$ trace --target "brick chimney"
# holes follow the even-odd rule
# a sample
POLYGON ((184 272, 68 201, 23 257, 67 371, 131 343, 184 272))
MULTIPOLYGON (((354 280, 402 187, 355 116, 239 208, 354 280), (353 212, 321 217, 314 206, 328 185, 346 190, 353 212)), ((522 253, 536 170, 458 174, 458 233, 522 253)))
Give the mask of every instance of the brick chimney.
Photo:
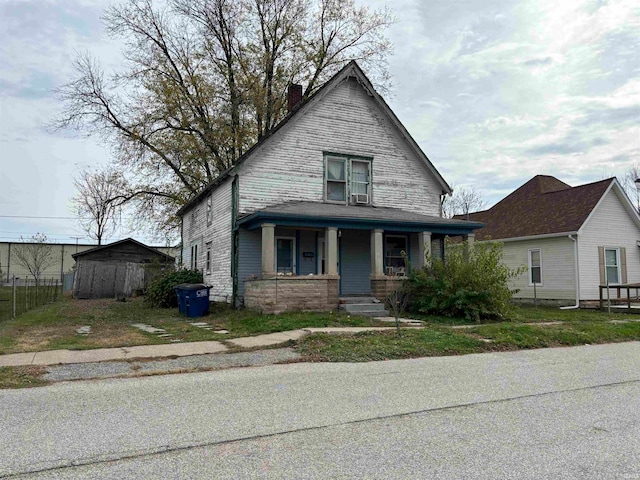
POLYGON ((303 92, 302 85, 296 84, 290 84, 288 88, 288 112, 292 112, 298 105, 302 100, 303 92))

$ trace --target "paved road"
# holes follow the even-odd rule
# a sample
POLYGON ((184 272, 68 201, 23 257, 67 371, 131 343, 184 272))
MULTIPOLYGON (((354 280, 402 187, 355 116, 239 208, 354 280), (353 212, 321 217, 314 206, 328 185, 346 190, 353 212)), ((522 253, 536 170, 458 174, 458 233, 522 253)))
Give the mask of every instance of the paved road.
POLYGON ((0 392, 0 477, 35 471, 23 478, 163 478, 622 478, 640 478, 640 342, 624 344, 360 364, 298 364, 135 379, 64 383, 38 389, 0 392))

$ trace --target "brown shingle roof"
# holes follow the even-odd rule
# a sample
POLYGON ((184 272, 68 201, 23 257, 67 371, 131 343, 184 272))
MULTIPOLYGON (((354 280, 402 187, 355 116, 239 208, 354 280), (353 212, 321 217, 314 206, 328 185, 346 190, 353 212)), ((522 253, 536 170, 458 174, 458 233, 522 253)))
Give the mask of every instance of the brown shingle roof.
POLYGON ((551 176, 537 175, 491 208, 487 210, 470 214, 469 220, 485 223, 485 227, 476 232, 476 239, 481 240, 489 238, 500 239, 578 231, 614 179, 613 178, 575 187, 570 186, 551 176))

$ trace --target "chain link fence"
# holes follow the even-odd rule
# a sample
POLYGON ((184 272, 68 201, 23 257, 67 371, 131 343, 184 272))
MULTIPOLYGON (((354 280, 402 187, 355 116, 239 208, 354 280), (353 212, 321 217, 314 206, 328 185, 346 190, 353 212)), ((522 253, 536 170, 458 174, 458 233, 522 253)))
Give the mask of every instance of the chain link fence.
POLYGON ((26 278, 13 277, 8 284, 0 285, 0 322, 11 319, 37 307, 54 302, 62 295, 62 285, 59 278, 47 278, 41 279, 37 282, 32 278, 24 277, 26 278))

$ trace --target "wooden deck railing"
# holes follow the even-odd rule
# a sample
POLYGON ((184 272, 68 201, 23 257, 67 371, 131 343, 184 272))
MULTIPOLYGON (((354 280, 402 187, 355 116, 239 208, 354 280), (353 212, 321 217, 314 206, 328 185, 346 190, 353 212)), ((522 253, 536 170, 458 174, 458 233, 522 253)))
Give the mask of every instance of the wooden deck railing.
POLYGON ((599 293, 600 309, 603 311, 605 299, 609 306, 611 305, 611 300, 615 300, 618 306, 622 300, 626 300, 628 312, 632 310, 632 300, 639 301, 640 283, 634 284, 606 285, 599 285, 599 293), (616 297, 612 299, 610 295, 611 288, 616 290, 616 297), (626 297, 621 296, 622 292, 626 290, 626 297), (635 296, 633 297, 630 292, 635 290, 635 296), (607 295, 604 299, 604 291, 607 290, 607 295))

